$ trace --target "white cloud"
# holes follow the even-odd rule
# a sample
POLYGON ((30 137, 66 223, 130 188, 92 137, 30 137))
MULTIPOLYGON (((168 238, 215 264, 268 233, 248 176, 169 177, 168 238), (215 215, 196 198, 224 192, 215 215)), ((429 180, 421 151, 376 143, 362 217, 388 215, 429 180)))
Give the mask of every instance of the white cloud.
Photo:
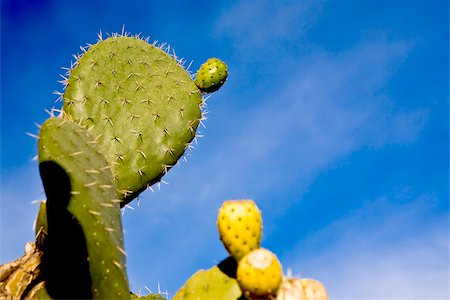
POLYGON ((293 268, 294 274, 303 277, 313 277, 324 282, 332 299, 378 299, 389 300, 448 299, 448 268, 449 238, 447 215, 436 215, 431 221, 427 216, 433 209, 433 197, 425 195, 410 204, 396 204, 383 197, 345 216, 304 240, 298 242, 298 246, 285 255, 284 261, 293 268))

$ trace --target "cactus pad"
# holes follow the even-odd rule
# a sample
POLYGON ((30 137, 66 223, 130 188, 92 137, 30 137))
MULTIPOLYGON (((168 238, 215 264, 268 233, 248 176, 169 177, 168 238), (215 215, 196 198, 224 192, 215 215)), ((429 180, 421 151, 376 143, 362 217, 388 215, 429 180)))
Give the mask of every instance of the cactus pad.
POLYGON ((241 295, 241 292, 237 283, 236 279, 230 277, 219 269, 218 265, 208 270, 200 270, 194 274, 174 296, 173 300, 192 300, 203 299, 226 300, 238 299, 241 295))
POLYGON ((201 118, 202 95, 185 69, 171 56, 159 48, 149 44, 145 41, 135 37, 114 35, 93 45, 78 59, 67 80, 64 95, 63 118, 72 120, 86 128, 90 128, 90 133, 98 140, 101 151, 112 167, 113 177, 122 199, 127 203, 152 184, 156 182, 176 163, 195 136, 196 130, 201 118))
POLYGON ((35 233, 36 245, 38 249, 43 250, 44 246, 45 239, 48 234, 47 216, 46 213, 46 202, 41 200, 38 215, 36 219, 35 226, 35 233))
POLYGON ((109 165, 101 154, 96 141, 82 128, 76 124, 66 120, 50 118, 41 127, 38 143, 40 172, 47 197, 47 208, 48 234, 46 241, 43 262, 47 273, 46 286, 49 293, 53 298, 84 298, 88 297, 107 299, 129 299, 129 290, 125 267, 125 253, 123 249, 122 227, 116 191, 109 165), (84 264, 88 264, 87 272, 82 268, 84 264), (78 257, 86 251, 86 257, 78 257))
POLYGON ((238 261, 247 253, 255 249, 259 248, 262 232, 262 218, 259 210, 253 200, 229 200, 224 202, 218 213, 218 220, 217 220, 220 237, 224 245, 230 254, 238 261))

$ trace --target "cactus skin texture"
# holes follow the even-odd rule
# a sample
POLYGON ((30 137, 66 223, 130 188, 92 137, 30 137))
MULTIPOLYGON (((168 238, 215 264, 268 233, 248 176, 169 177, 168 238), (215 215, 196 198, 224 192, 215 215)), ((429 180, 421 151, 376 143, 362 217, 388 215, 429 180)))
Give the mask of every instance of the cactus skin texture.
POLYGON ((41 127, 38 143, 40 172, 47 197, 47 209, 48 235, 46 239, 42 261, 47 291, 52 298, 130 299, 125 264, 125 254, 123 247, 122 227, 119 207, 110 167, 98 149, 97 143, 89 133, 77 124, 57 118, 50 118, 41 127))
POLYGON ((225 300, 238 299, 242 294, 236 279, 236 261, 231 257, 229 257, 216 266, 207 270, 200 270, 196 272, 174 296, 173 300, 191 300, 204 299, 225 300))
POLYGON ((179 159, 195 137, 196 130, 202 117, 201 108, 203 104, 202 94, 196 86, 187 71, 172 57, 163 50, 135 37, 114 35, 93 45, 77 60, 74 68, 70 71, 63 97, 63 118, 79 123, 97 139, 102 153, 112 167, 113 177, 121 198, 125 200, 125 204, 137 197, 139 193, 158 181, 179 159))
POLYGON ((217 91, 225 82, 228 76, 228 67, 225 63, 220 60, 216 58, 210 58, 200 67, 198 71, 195 79, 195 83, 200 90, 204 93, 211 93, 217 91))
POLYGON ((247 254, 239 261, 237 269, 237 279, 240 287, 244 295, 247 299, 265 299, 274 298, 282 281, 282 267, 275 254, 264 248, 260 248, 247 254))
POLYGON ((48 235, 48 228, 46 210, 46 203, 45 201, 41 201, 38 213, 35 224, 35 234, 36 246, 37 246, 39 250, 43 250, 46 236, 48 235))
POLYGON ((259 248, 262 232, 262 218, 259 210, 253 200, 229 200, 224 202, 219 210, 217 222, 221 241, 222 241, 229 253, 238 261, 247 253, 255 249, 259 248))
POLYGON ((318 281, 314 279, 306 278, 292 278, 284 277, 276 298, 278 300, 328 300, 328 295, 326 290, 323 284, 318 281))

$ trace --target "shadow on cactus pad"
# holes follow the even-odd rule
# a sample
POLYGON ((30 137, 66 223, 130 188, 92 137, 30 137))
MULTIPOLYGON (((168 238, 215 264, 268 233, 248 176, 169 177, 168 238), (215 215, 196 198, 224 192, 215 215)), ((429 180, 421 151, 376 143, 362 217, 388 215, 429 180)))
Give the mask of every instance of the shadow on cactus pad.
POLYGON ((69 177, 63 168, 53 161, 45 161, 40 163, 39 168, 47 198, 47 217, 48 229, 50 234, 46 239, 44 246, 42 266, 43 274, 47 274, 45 279, 47 291, 52 298, 59 299, 87 299, 92 298, 92 294, 91 289, 92 283, 89 271, 88 256, 85 236, 81 227, 77 219, 67 210, 71 197, 71 185, 69 177))

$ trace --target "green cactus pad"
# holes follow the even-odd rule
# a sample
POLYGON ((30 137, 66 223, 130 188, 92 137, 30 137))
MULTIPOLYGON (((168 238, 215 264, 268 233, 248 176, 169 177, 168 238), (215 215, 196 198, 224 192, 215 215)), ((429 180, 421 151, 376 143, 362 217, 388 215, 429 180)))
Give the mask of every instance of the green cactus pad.
MULTIPOLYGON (((47 198, 47 208, 48 234, 44 256, 48 254, 48 261, 62 264, 53 266, 59 272, 47 273, 55 283, 67 285, 66 289, 56 286, 63 295, 56 297, 52 291, 56 288, 46 278, 46 286, 50 295, 55 298, 73 298, 81 288, 68 281, 71 277, 84 283, 91 282, 90 292, 93 298, 110 299, 130 299, 126 271, 120 210, 117 204, 116 191, 109 165, 101 154, 96 140, 81 127, 74 123, 62 119, 50 118, 41 127, 38 143, 39 153, 39 167, 47 198), (83 243, 88 256, 79 260, 79 264, 88 263, 87 273, 90 278, 80 278, 86 274, 82 272, 77 275, 72 273, 78 266, 72 262, 77 259, 78 252, 83 252, 83 243), (81 236, 76 233, 77 226, 82 228, 81 236), (72 246, 80 249, 73 253, 72 246)), ((50 268, 50 263, 44 264, 45 268, 50 268)))
POLYGON ((122 199, 127 203, 136 197, 141 192, 159 180, 178 160, 192 141, 201 118, 202 95, 185 69, 172 57, 164 51, 138 38, 115 35, 94 45, 79 58, 66 81, 63 109, 63 118, 72 120, 89 129, 91 134, 97 139, 101 150, 112 167, 113 177, 122 199))
POLYGON ((35 233, 36 245, 41 251, 44 247, 44 245, 45 239, 48 233, 48 229, 46 211, 46 202, 41 200, 38 215, 36 219, 35 228, 35 233))
POLYGON ((198 71, 195 79, 195 83, 200 90, 205 93, 211 93, 217 91, 225 82, 228 76, 228 68, 226 64, 220 60, 216 58, 210 58, 202 65, 198 71))
POLYGON ((236 272, 235 260, 230 257, 223 261, 218 265, 210 269, 197 271, 174 296, 173 300, 191 300, 204 299, 227 300, 231 300, 240 298, 242 294, 234 274, 229 274, 236 272), (224 269, 224 264, 227 270, 224 269))
POLYGON ((135 294, 131 294, 131 300, 167 300, 160 294, 150 294, 143 296, 139 296, 135 294))

